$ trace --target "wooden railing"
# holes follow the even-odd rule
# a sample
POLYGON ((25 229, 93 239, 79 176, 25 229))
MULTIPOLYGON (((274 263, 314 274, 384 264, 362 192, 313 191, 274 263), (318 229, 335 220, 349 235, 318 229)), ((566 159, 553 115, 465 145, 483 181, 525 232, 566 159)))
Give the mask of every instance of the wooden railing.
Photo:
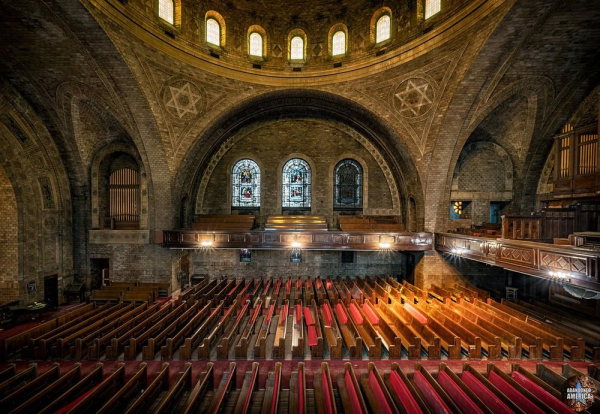
POLYGON ((539 241, 541 236, 541 216, 534 215, 528 216, 506 215, 502 217, 502 239, 539 241))

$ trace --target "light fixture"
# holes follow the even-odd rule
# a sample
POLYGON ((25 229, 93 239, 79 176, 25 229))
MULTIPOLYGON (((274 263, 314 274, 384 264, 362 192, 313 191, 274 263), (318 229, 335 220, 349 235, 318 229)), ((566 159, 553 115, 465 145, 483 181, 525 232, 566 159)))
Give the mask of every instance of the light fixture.
POLYGON ((380 242, 379 245, 380 248, 383 249, 389 249, 391 246, 391 244, 386 242, 380 242))
POLYGON ((211 247, 213 243, 214 242, 207 240, 205 240, 201 242, 201 246, 204 247, 211 247))
POLYGON ((293 241, 291 244, 291 247, 295 249, 298 249, 302 247, 301 243, 297 241, 293 241))

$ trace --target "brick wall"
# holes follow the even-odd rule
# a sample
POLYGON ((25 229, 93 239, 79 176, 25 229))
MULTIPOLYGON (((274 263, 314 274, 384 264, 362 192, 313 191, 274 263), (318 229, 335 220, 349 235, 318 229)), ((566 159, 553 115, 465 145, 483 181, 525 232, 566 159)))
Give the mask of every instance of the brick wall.
POLYGON ((15 300, 19 299, 19 286, 18 282, 19 260, 18 225, 18 214, 16 197, 11 183, 5 171, 0 166, 0 275, 0 301, 15 300))

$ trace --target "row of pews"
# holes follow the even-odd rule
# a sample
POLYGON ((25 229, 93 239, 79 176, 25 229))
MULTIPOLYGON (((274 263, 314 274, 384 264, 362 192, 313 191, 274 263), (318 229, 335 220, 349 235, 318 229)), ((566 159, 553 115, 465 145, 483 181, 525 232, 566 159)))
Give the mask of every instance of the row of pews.
POLYGON ((125 282, 111 282, 109 285, 100 287, 102 289, 92 290, 89 300, 95 302, 152 302, 158 299, 168 297, 171 293, 171 286, 169 282, 159 283, 125 282))
POLYGON ((2 359, 141 360, 190 360, 265 359, 288 360, 306 358, 368 360, 426 359, 513 360, 600 361, 600 330, 595 322, 581 318, 580 324, 554 323, 551 312, 546 310, 542 319, 531 305, 490 299, 486 292, 475 288, 457 285, 447 289, 435 286, 426 291, 406 282, 400 283, 389 277, 362 278, 254 279, 243 280, 206 278, 174 299, 164 302, 93 302, 55 320, 40 324, 11 336, 9 331, 0 342, 2 359))
MULTIPOLYGON (((300 363, 285 370, 281 361, 265 368, 256 361, 250 364, 226 363, 174 363, 118 362, 120 363, 52 364, 41 371, 35 363, 18 371, 13 363, 0 368, 0 403, 5 413, 89 413, 219 413, 315 413, 325 414, 348 413, 507 413, 574 413, 563 401, 562 388, 567 379, 575 375, 589 374, 595 383, 596 388, 600 388, 600 377, 597 365, 590 365, 586 373, 566 363, 557 371, 539 362, 533 372, 514 362, 507 373, 493 362, 478 368, 468 362, 452 370, 445 362, 427 370, 420 362, 413 365, 393 363, 381 364, 366 362, 360 365, 348 363, 300 363)), ((596 412, 600 407, 597 397, 588 412, 596 412)))

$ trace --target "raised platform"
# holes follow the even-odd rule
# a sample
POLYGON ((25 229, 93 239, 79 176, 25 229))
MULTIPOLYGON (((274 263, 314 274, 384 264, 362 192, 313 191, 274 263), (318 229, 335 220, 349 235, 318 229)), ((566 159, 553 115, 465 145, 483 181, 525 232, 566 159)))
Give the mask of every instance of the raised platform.
POLYGON ((307 250, 352 250, 375 251, 385 250, 408 251, 427 251, 433 249, 432 234, 409 232, 399 233, 303 231, 299 232, 283 231, 215 232, 206 232, 182 230, 154 231, 154 242, 168 248, 202 248, 237 249, 241 248, 262 249, 282 249, 299 248, 307 250))
POLYGON ((450 233, 436 233, 436 250, 530 275, 563 282, 590 289, 600 290, 599 270, 600 260, 600 250, 590 249, 564 245, 560 245, 538 242, 479 237, 450 233))

